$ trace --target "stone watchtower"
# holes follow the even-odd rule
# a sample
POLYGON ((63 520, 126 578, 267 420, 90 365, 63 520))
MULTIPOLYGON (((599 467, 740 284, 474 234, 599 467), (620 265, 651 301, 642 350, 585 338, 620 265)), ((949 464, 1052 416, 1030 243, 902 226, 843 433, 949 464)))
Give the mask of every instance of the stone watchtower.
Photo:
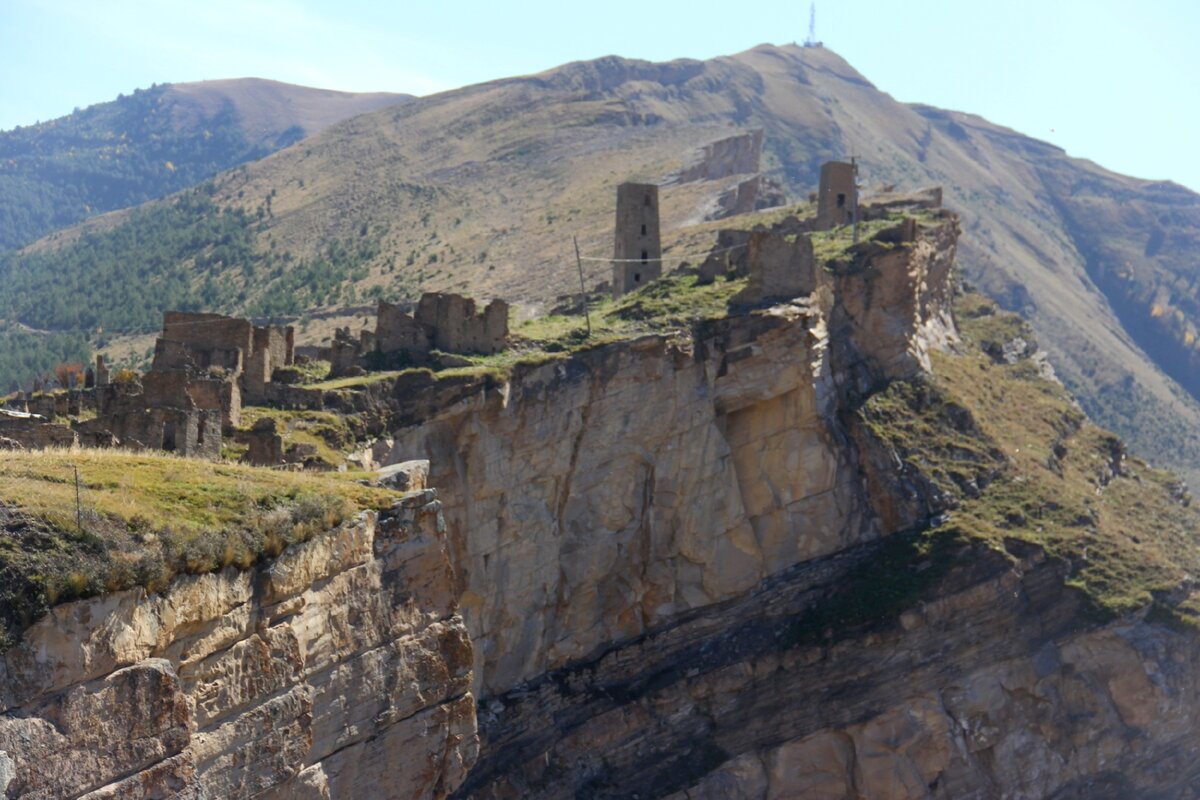
POLYGON ((839 226, 853 224, 857 213, 856 164, 844 162, 825 162, 821 168, 818 195, 818 206, 817 221, 819 230, 827 230, 839 226))
POLYGON ((614 296, 620 296, 660 277, 662 272, 658 195, 658 186, 651 184, 626 183, 619 186, 617 190, 613 276, 612 288, 614 296))

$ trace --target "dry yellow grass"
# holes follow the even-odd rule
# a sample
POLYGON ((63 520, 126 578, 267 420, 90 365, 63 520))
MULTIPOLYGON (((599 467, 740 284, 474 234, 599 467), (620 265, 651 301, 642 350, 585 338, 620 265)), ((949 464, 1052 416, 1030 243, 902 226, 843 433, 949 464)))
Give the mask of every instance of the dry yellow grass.
POLYGON ((185 459, 165 454, 137 454, 120 451, 80 449, 6 453, 0 463, 0 520, 6 531, 0 542, 0 648, 56 602, 138 586, 160 591, 178 573, 202 573, 230 566, 243 569, 277 554, 289 545, 329 531, 362 509, 388 507, 397 496, 394 492, 357 484, 349 475, 296 473, 185 459))

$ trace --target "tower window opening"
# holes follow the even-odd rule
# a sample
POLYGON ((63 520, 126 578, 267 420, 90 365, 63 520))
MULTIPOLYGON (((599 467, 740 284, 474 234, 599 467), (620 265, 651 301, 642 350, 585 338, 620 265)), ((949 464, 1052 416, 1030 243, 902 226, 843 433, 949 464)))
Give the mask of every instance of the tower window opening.
POLYGON ((644 204, 647 208, 651 206, 651 198, 649 194, 644 195, 644 204))
POLYGON ((644 264, 648 262, 648 251, 644 250, 643 249, 641 256, 641 260, 644 264))
POLYGON ((647 235, 647 225, 642 223, 641 228, 641 235, 643 236, 647 235))
POLYGON ((634 275, 634 282, 636 283, 640 282, 640 273, 635 272, 634 275))
POLYGON ((839 209, 845 206, 846 196, 845 194, 839 193, 837 196, 837 202, 836 204, 839 209))

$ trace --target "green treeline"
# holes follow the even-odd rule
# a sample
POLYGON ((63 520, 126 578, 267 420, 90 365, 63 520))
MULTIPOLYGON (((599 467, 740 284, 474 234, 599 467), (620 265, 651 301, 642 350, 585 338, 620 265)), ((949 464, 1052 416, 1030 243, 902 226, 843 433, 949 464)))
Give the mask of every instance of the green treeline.
POLYGON ((202 122, 203 129, 181 125, 172 115, 173 102, 166 84, 75 112, 62 118, 0 133, 0 251, 20 247, 52 231, 106 211, 132 206, 197 184, 234 165, 262 157, 303 137, 303 131, 294 127, 267 144, 251 145, 241 130, 234 107, 229 100, 215 116, 202 122))
MULTIPOLYGON (((207 311, 263 317, 297 316, 312 307, 356 300, 353 283, 367 277, 367 264, 380 253, 378 239, 366 236, 330 243, 315 257, 299 259, 284 251, 260 248, 255 240, 260 214, 218 207, 211 198, 212 185, 206 184, 165 201, 134 211, 126 222, 108 231, 90 233, 57 249, 0 255, 0 320, 64 336, 71 342, 95 341, 123 333, 149 333, 159 329, 164 310, 207 311)), ((33 377, 49 358, 28 351, 42 348, 46 340, 37 336, 8 340, 8 358, 0 364, 0 388, 33 377)), ((67 352, 57 345, 48 352, 67 352)))
POLYGON ((83 335, 58 333, 44 334, 32 333, 11 325, 0 325, 0 393, 7 393, 28 384, 32 377, 49 375, 54 367, 65 362, 78 362, 87 364, 91 357, 91 350, 83 335))

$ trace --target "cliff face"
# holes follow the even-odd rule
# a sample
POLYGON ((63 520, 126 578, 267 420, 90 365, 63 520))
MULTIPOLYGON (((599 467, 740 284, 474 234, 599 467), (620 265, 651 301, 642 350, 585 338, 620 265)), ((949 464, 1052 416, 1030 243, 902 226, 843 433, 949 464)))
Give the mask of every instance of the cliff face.
POLYGON ((1014 563, 986 551, 961 554, 971 563, 947 574, 940 591, 890 625, 848 635, 809 629, 809 616, 861 562, 881 557, 879 546, 871 545, 797 566, 744 598, 705 609, 583 662, 555 671, 512 693, 480 702, 482 757, 460 796, 481 798, 670 797, 674 800, 810 798, 1091 798, 1186 797, 1200 774, 1194 758, 1198 735, 1191 715, 1200 687, 1194 668, 1198 639, 1140 622, 1088 631, 1077 594, 1063 587, 1064 572, 1035 551, 1014 563))
POLYGON ((396 433, 393 461, 428 457, 455 539, 465 618, 476 648, 476 683, 487 696, 641 633, 686 611, 737 597, 783 569, 890 532, 870 508, 890 501, 866 496, 850 434, 839 418, 845 393, 888 378, 910 377, 928 368, 928 348, 954 336, 948 308, 948 272, 954 248, 957 221, 944 218, 915 241, 895 247, 866 242, 810 299, 707 323, 696 332, 658 335, 594 349, 516 374, 508 384, 438 408, 424 422, 396 433), (830 351, 829 319, 839 330, 837 350, 830 351))
MULTIPOLYGON (((883 385, 930 374, 933 352, 958 340, 950 305, 956 226, 944 220, 910 235, 896 228, 857 246, 832 263, 809 300, 707 323, 694 332, 595 349, 517 374, 503 387, 462 396, 397 434, 395 458, 430 457, 455 532, 466 623, 475 643, 481 745, 479 761, 455 796, 464 798, 668 797, 677 798, 927 798, 1184 796, 1199 777, 1191 757, 1200 740, 1190 715, 1200 684, 1192 668, 1198 638, 1137 616, 1103 626, 1090 600, 1069 585, 1075 567, 1033 545, 1013 543, 1007 553, 965 539, 924 552, 911 536, 954 505, 924 477, 910 473, 898 453, 855 421, 858 404, 883 385)), ((950 427, 984 437, 969 410, 949 405, 950 427)), ((1000 451, 988 451, 968 491, 982 492, 1000 451)))
POLYGON ((532 798, 1057 798, 1196 797, 1200 638, 1172 615, 1191 593, 1196 519, 1183 488, 1126 461, 1118 441, 1088 426, 1058 385, 1041 380, 1023 329, 978 306, 956 323, 949 280, 958 220, 935 214, 888 229, 826 258, 811 296, 515 368, 510 378, 414 373, 349 400, 401 420, 391 461, 429 457, 441 500, 420 488, 377 521, 373 514, 285 552, 266 568, 178 579, 162 597, 128 592, 58 606, 0 660, 0 785, 9 797, 532 798), (955 377, 929 377, 952 366, 946 347, 963 349, 955 377), (1099 599, 1120 595, 1122 614, 1106 613, 1099 599), (1162 533, 1125 523, 1150 516, 1162 533), (1026 487, 1055 481, 1045 497, 1026 487))
POLYGON ((34 625, 0 662, 0 790, 8 797, 168 798, 235 797, 304 798, 350 797, 367 785, 373 797, 442 797, 461 781, 477 750, 471 680, 471 648, 456 606, 438 501, 422 491, 377 521, 373 513, 288 551, 262 571, 227 571, 176 580, 163 596, 147 597, 141 589, 61 605, 34 625))

